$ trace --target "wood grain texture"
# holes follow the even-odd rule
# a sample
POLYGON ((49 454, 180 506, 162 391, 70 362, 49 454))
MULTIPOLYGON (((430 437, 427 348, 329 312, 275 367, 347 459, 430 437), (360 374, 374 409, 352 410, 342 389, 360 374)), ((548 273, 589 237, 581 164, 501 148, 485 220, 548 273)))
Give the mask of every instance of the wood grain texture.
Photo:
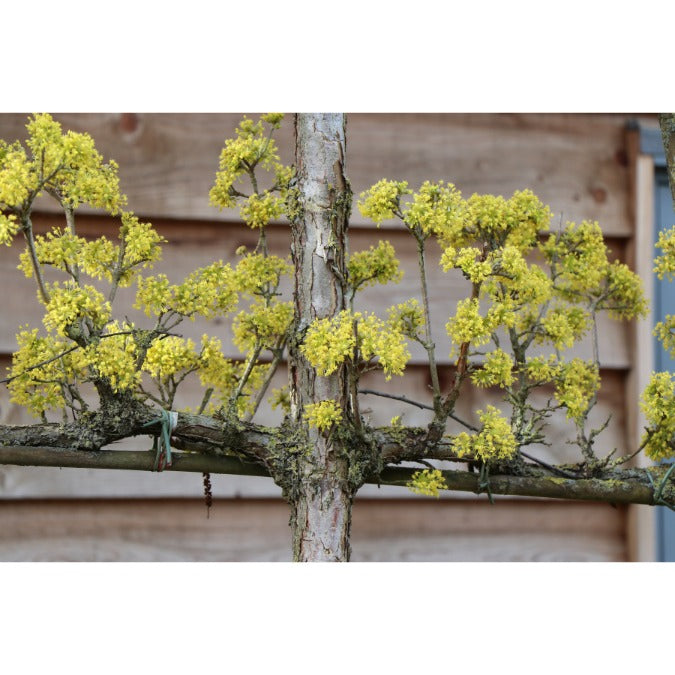
MULTIPOLYGON (((608 233, 628 235, 632 230, 628 203, 625 125, 636 115, 605 114, 354 114, 348 115, 347 170, 356 196, 382 177, 407 181, 415 189, 426 179, 452 181, 467 195, 481 191, 509 196, 516 189, 530 188, 552 207, 557 218, 598 220, 608 233)), ((116 159, 121 167, 122 188, 129 197, 130 208, 140 214, 181 218, 232 219, 233 211, 220 212, 209 206, 208 197, 225 139, 231 136, 241 116, 236 114, 69 114, 54 115, 64 128, 91 133, 104 157, 116 159)), ((26 114, 1 114, 0 137, 6 140, 25 139, 26 114)), ((282 160, 291 163, 293 155, 292 124, 288 120, 278 135, 282 160)), ((351 224, 364 224, 356 209, 351 224)))
MULTIPOLYGON (((278 500, 216 501, 207 520, 205 506, 197 500, 42 502, 0 503, 0 561, 290 561, 290 535, 287 506, 278 500)), ((358 499, 353 510, 352 541, 354 561, 619 561, 627 559, 623 538, 625 510, 599 505, 499 501, 495 506, 479 502, 422 502, 414 504, 358 499)))

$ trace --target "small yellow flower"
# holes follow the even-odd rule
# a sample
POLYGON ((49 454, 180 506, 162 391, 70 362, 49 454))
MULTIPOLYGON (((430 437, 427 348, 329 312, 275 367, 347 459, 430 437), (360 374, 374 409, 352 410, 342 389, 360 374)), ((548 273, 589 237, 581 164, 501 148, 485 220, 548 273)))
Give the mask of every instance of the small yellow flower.
POLYGON ((339 423, 342 418, 342 411, 336 402, 332 400, 325 400, 318 403, 305 405, 304 411, 304 415, 310 427, 316 428, 321 432, 329 430, 335 424, 339 423))
POLYGON ((448 488, 447 484, 440 470, 436 469, 432 470, 426 469, 421 471, 417 471, 413 474, 410 482, 406 486, 414 493, 425 496, 439 497, 439 490, 448 488))

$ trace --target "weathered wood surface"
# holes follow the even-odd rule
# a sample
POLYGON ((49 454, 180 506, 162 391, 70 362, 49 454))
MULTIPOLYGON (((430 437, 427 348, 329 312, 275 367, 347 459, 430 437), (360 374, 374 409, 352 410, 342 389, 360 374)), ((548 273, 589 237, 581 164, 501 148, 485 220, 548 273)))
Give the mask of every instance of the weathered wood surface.
MULTIPOLYGON (((558 214, 567 220, 597 219, 609 234, 629 235, 632 231, 627 184, 628 173, 625 134, 626 123, 635 115, 607 114, 356 114, 348 115, 347 170, 356 195, 381 178, 405 180, 415 189, 426 179, 454 182, 464 193, 483 192, 510 195, 515 189, 531 188, 558 214)), ((230 137, 241 116, 236 114, 91 114, 55 114, 65 128, 91 133, 104 156, 116 159, 121 167, 122 187, 129 197, 130 207, 139 214, 168 217, 225 220, 233 218, 231 210, 220 213, 209 205, 208 196, 225 138, 230 137)), ((25 138, 26 114, 0 114, 0 139, 25 138)), ((286 123, 280 133, 279 144, 283 161, 290 162, 293 156, 292 124, 286 123)), ((356 210, 351 223, 357 226, 364 222, 356 210)))
MULTIPOLYGON (((168 242, 163 248, 163 258, 148 274, 165 273, 173 283, 178 283, 198 267, 207 265, 219 259, 235 265, 238 259, 235 252, 241 245, 253 250, 257 240, 256 233, 240 224, 230 223, 217 225, 200 222, 176 222, 161 220, 152 222, 168 242)), ((380 239, 389 240, 396 249, 404 275, 401 283, 384 286, 378 285, 363 290, 357 297, 357 309, 374 311, 384 318, 388 307, 415 297, 421 301, 416 245, 413 238, 405 231, 384 232, 369 228, 351 230, 350 250, 354 252, 368 249, 380 239)), ((37 301, 35 281, 26 278, 15 268, 25 245, 17 237, 12 247, 0 247, 0 287, 12 290, 0 298, 0 353, 11 353, 16 347, 15 334, 19 325, 41 326, 44 308, 37 301)), ((457 270, 446 274, 439 265, 440 251, 436 245, 429 249, 428 271, 433 335, 437 348, 438 364, 449 363, 450 343, 445 327, 450 315, 454 314, 458 301, 470 296, 470 287, 457 270)), ((632 365, 632 356, 628 346, 628 326, 601 313, 599 317, 600 352, 602 367, 624 369, 632 365)), ((229 316, 224 319, 185 321, 176 331, 198 343, 204 332, 221 337, 226 355, 232 358, 241 356, 232 343, 229 316)), ((96 237, 105 235, 116 241, 118 222, 110 219, 87 216, 78 219, 78 229, 83 236, 96 237)), ((141 311, 133 309, 136 287, 134 283, 130 288, 120 290, 113 310, 116 316, 128 316, 142 325, 150 325, 150 321, 141 311)), ((282 257, 289 255, 290 230, 284 226, 272 227, 267 237, 271 252, 282 257)), ((592 358, 592 344, 589 336, 567 353, 572 357, 592 358)), ((60 219, 42 214, 35 217, 35 231, 43 232, 60 223, 60 219)), ((427 354, 419 344, 411 344, 412 362, 427 363, 427 354)), ((616 258, 623 259, 625 243, 622 239, 611 239, 608 244, 616 258)), ((280 289, 290 298, 290 279, 280 289)), ((56 279, 64 277, 48 274, 47 279, 56 279)))
MULTIPOLYGON (((197 500, 155 500, 97 501, 52 501, 0 502, 0 561, 290 561, 290 535, 287 506, 279 500, 216 501, 207 520, 205 505, 197 500)), ((496 505, 472 501, 400 503, 396 501, 357 499, 354 507, 352 531, 352 561, 626 561, 626 549, 623 537, 625 510, 604 505, 530 501, 498 501, 496 505)))

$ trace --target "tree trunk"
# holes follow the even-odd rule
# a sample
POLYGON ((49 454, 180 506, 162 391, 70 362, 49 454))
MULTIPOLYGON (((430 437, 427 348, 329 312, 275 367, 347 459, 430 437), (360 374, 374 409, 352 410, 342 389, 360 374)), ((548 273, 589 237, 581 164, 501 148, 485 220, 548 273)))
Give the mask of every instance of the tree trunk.
POLYGON ((660 113, 659 120, 667 165, 667 171, 673 202, 673 207, 675 210, 675 113, 660 113))
POLYGON ((297 211, 292 222, 292 252, 295 268, 295 308, 296 333, 290 352, 291 418, 302 440, 298 445, 298 459, 294 485, 285 491, 290 503, 294 560, 299 561, 348 561, 350 553, 349 539, 354 489, 348 481, 349 459, 337 434, 308 427, 303 418, 304 406, 327 400, 336 401, 346 419, 349 415, 347 378, 344 366, 330 376, 320 377, 299 350, 302 339, 310 323, 315 319, 335 317, 345 306, 344 278, 347 222, 351 205, 351 194, 345 174, 344 158, 346 149, 345 118, 344 114, 297 114, 296 121, 297 211))

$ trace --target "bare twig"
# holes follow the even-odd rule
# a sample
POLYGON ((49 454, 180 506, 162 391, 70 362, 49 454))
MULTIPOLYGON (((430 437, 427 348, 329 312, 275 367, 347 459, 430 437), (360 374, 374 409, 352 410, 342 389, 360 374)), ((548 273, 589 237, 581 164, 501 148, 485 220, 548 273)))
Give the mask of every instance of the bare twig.
MULTIPOLYGON (((427 410, 434 411, 434 407, 429 405, 412 400, 403 395, 395 395, 368 389, 359 389, 359 394, 368 394, 401 401, 419 408, 427 410)), ((463 420, 452 413, 448 413, 448 418, 449 417, 466 428, 475 432, 479 432, 478 428, 463 420)))

